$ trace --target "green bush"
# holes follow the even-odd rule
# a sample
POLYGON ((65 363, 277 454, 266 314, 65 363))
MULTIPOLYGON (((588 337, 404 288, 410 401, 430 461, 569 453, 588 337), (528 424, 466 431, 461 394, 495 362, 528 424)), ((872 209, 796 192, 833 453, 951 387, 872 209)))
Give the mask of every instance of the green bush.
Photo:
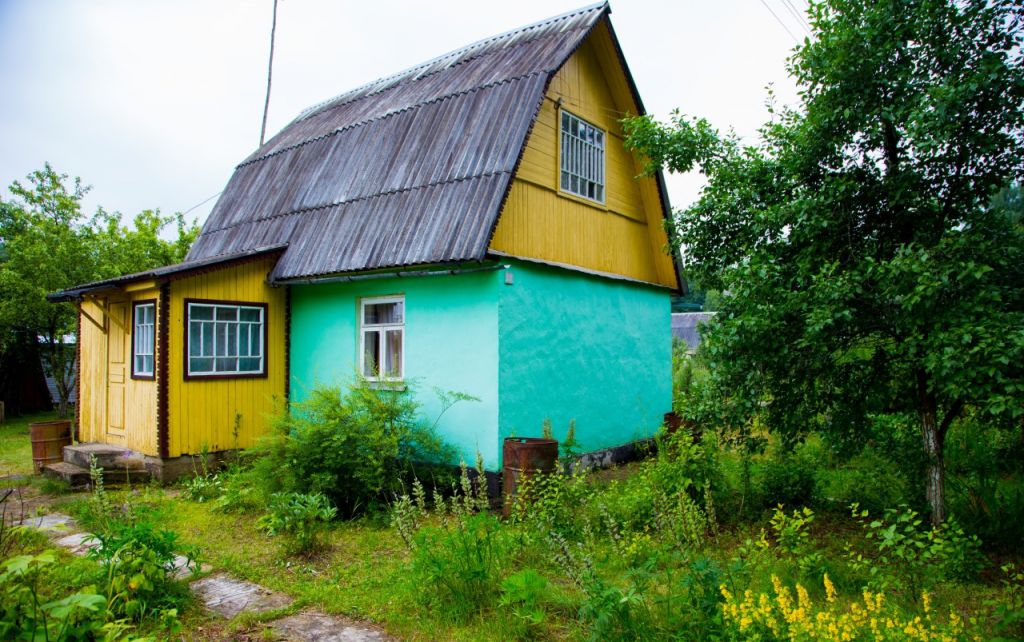
POLYGON ((792 453, 781 453, 764 460, 761 465, 761 490, 763 497, 762 506, 766 508, 780 504, 789 507, 800 507, 812 505, 815 493, 815 464, 792 453))
POLYGON ((835 469, 819 469, 817 476, 817 494, 824 507, 838 510, 843 509, 854 503, 875 514, 880 514, 886 509, 908 503, 910 496, 908 481, 896 463, 881 455, 874 447, 867 446, 862 452, 835 469))
MULTIPOLYGON (((171 576, 179 543, 175 532, 155 527, 152 522, 136 517, 130 522, 111 522, 108 528, 93 535, 98 545, 90 550, 89 556, 101 562, 104 573, 102 589, 107 599, 107 606, 114 615, 138 622, 148 617, 178 608, 186 598, 187 590, 171 576)), ((189 553, 185 556, 187 566, 194 566, 195 553, 189 553)))
POLYGON ((269 512, 258 520, 257 525, 272 536, 284 535, 290 540, 286 550, 292 554, 309 554, 321 546, 320 536, 326 526, 335 516, 337 511, 322 494, 278 493, 273 495, 269 507, 269 512))
POLYGON ((313 389, 307 401, 292 404, 290 411, 279 417, 276 423, 276 434, 264 443, 252 476, 264 484, 268 495, 273 492, 323 493, 344 515, 353 515, 382 504, 401 490, 403 483, 418 475, 425 476, 431 467, 446 464, 453 460, 453 451, 419 415, 419 407, 410 392, 378 389, 363 381, 357 381, 344 391, 336 386, 320 386, 313 389))

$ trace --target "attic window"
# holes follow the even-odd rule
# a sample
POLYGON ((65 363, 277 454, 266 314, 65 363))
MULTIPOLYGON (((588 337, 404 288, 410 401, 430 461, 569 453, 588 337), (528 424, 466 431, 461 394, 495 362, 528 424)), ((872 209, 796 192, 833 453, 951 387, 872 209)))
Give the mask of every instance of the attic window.
POLYGON ((561 175, 560 182, 561 190, 579 196, 601 203, 605 201, 605 135, 604 131, 570 113, 563 110, 561 114, 561 175))

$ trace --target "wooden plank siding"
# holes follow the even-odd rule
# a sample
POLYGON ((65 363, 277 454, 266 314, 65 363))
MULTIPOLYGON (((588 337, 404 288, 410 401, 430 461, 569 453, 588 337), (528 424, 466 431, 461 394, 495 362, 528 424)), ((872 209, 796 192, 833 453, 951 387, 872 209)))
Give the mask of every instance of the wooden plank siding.
MULTIPOLYGON (((106 326, 104 331, 85 318, 81 318, 81 364, 79 390, 79 441, 108 443, 127 447, 148 455, 157 455, 156 432, 156 381, 151 379, 136 379, 131 377, 131 346, 132 304, 137 301, 157 299, 158 290, 148 283, 148 287, 134 288, 132 292, 118 291, 84 299, 81 304, 85 313, 106 326), (111 418, 108 411, 108 397, 111 393, 109 377, 110 347, 119 345, 125 353, 126 360, 123 393, 123 416, 115 422, 123 425, 123 430, 110 430, 111 418), (109 310, 122 310, 120 325, 108 318, 100 303, 109 310)), ((156 314, 162 314, 158 308, 156 314)))
POLYGON ((168 456, 200 453, 204 447, 212 451, 250 447, 265 433, 270 416, 281 408, 284 400, 286 372, 285 353, 285 289, 267 286, 267 276, 274 265, 274 259, 270 258, 203 273, 173 281, 171 285, 170 305, 168 391, 168 456), (265 353, 267 376, 257 378, 185 379, 185 299, 203 299, 268 304, 265 353), (236 413, 241 417, 237 439, 232 435, 236 413))
POLYGON ((620 119, 638 111, 605 21, 600 23, 553 77, 529 139, 489 248, 508 255, 536 259, 624 276, 633 279, 675 288, 679 287, 670 256, 664 250, 668 243, 656 181, 652 178, 637 178, 642 166, 637 158, 624 147, 620 119), (559 191, 559 106, 606 130, 606 202, 602 204, 559 191))

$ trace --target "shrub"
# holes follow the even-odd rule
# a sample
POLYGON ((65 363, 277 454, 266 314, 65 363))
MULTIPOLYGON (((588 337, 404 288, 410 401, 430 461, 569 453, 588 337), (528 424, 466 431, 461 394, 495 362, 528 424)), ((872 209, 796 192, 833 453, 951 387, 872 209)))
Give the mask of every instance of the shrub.
POLYGON ((411 393, 378 389, 363 381, 357 381, 344 392, 337 386, 321 386, 313 389, 307 402, 292 404, 290 411, 277 419, 277 436, 264 444, 262 458, 257 464, 258 478, 264 480, 270 492, 285 490, 303 493, 323 493, 344 514, 351 515, 376 505, 401 490, 402 483, 415 476, 417 467, 426 468, 452 461, 452 451, 437 436, 433 427, 425 424, 418 414, 419 408, 411 393))
POLYGON ((885 510, 908 502, 910 496, 908 483, 906 478, 895 463, 883 456, 875 449, 869 446, 837 469, 820 471, 817 479, 818 494, 826 506, 836 509, 844 508, 854 503, 873 513, 880 513, 885 510))
POLYGON ((810 536, 810 526, 814 520, 814 514, 812 510, 806 507, 800 510, 794 510, 791 515, 787 515, 780 506, 774 512, 770 522, 779 549, 795 562, 801 574, 806 577, 812 577, 816 579, 825 572, 825 559, 823 555, 812 542, 810 536))
MULTIPOLYGON (((106 531, 101 531, 92 536, 99 545, 89 551, 89 556, 101 562, 104 570, 103 590, 107 598, 109 610, 118 617, 123 617, 138 622, 149 616, 175 609, 183 601, 186 590, 171 577, 178 546, 177 535, 172 531, 157 528, 149 521, 137 518, 130 522, 112 522, 106 531)), ((187 553, 185 557, 187 566, 194 566, 195 553, 187 553)))
POLYGON ((283 535, 289 537, 288 552, 294 554, 307 554, 319 548, 321 544, 320 535, 326 526, 335 516, 337 511, 322 494, 278 493, 273 495, 268 513, 259 519, 257 525, 272 536, 283 535))
POLYGON ((888 509, 883 519, 870 520, 868 511, 853 506, 853 516, 861 522, 867 540, 874 543, 874 551, 865 554, 848 551, 848 558, 853 569, 867 573, 869 588, 881 591, 902 591, 912 600, 942 579, 959 580, 973 579, 984 565, 984 557, 980 554, 981 542, 977 537, 966 535, 961 527, 952 519, 939 528, 922 529, 922 520, 917 512, 906 507, 901 510, 888 509))
POLYGON ((763 460, 761 468, 762 477, 761 486, 764 498, 763 506, 767 507, 781 504, 790 507, 801 507, 811 505, 814 496, 815 484, 814 473, 815 467, 813 463, 791 453, 781 453, 763 460))

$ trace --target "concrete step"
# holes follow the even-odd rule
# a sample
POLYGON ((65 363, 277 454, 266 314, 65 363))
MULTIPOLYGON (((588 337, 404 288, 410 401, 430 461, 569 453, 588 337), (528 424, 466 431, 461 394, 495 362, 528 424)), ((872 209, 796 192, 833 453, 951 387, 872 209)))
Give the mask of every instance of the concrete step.
POLYGON ((89 470, 67 462, 55 462, 57 463, 46 464, 42 469, 43 474, 49 477, 63 480, 73 487, 82 487, 87 485, 90 481, 89 470))
MULTIPOLYGON (((45 465, 42 474, 63 480, 73 487, 84 487, 91 482, 90 473, 88 468, 64 461, 45 465)), ((104 468, 103 480, 105 485, 114 485, 126 483, 143 483, 152 479, 149 471, 143 468, 104 468)))
POLYGON ((65 446, 63 450, 63 458, 66 462, 89 470, 91 460, 94 456, 98 467, 111 471, 122 471, 126 469, 144 471, 145 467, 142 455, 127 448, 105 444, 89 443, 83 443, 70 446, 65 446))

